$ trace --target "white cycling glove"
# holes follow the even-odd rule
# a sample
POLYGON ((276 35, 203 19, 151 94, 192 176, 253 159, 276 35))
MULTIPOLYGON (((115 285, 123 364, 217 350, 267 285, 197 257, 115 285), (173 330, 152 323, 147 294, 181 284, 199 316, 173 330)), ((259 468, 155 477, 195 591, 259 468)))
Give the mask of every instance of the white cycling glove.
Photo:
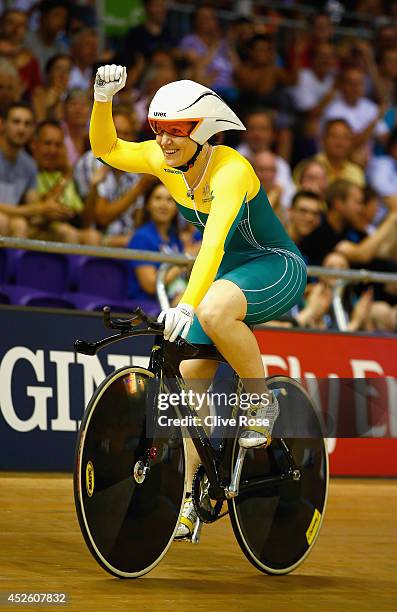
POLYGON ((115 94, 125 86, 127 75, 126 67, 112 64, 99 67, 97 71, 94 86, 94 100, 100 102, 110 102, 115 94))
POLYGON ((159 315, 157 321, 160 322, 164 322, 164 338, 173 343, 179 334, 182 338, 186 338, 194 318, 194 308, 187 304, 180 304, 176 307, 163 310, 159 315))

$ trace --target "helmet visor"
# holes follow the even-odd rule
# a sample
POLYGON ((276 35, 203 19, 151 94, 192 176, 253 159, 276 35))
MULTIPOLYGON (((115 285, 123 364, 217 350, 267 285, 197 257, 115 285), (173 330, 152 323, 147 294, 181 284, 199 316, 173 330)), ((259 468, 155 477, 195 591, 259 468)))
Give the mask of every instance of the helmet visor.
POLYGON ((199 119, 177 120, 165 120, 149 119, 149 123, 151 128, 156 135, 165 132, 171 136, 180 137, 188 137, 200 121, 199 119))

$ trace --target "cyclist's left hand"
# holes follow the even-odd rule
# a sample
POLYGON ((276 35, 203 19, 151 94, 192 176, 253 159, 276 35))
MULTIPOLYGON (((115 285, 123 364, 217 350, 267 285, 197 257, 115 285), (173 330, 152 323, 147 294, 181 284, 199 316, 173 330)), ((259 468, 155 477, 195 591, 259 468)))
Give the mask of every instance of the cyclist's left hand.
POLYGON ((175 340, 179 334, 182 338, 186 338, 194 318, 194 309, 191 305, 185 304, 180 304, 176 307, 163 310, 159 315, 157 321, 160 322, 164 322, 164 338, 172 343, 175 340))

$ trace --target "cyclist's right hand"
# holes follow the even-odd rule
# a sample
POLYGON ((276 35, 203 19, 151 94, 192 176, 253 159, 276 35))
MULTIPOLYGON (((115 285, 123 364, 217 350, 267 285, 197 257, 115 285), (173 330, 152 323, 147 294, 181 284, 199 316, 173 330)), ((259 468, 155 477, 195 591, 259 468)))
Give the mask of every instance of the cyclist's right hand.
POLYGON ((96 75, 94 86, 94 100, 100 102, 110 102, 115 94, 125 86, 127 75, 126 67, 113 64, 111 65, 105 65, 98 68, 96 75))

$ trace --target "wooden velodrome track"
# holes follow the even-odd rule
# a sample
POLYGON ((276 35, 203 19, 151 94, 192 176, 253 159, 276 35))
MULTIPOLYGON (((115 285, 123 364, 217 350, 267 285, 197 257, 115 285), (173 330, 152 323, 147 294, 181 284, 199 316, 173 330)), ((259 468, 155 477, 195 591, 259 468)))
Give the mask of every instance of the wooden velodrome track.
MULTIPOLYGON (((396 612, 397 608, 397 481, 335 480, 331 482, 327 515, 318 541, 311 554, 295 573, 281 577, 267 576, 258 572, 244 557, 236 542, 227 517, 216 524, 204 527, 200 544, 175 543, 157 568, 144 577, 133 580, 120 580, 105 573, 95 562, 87 550, 79 529, 74 510, 71 476, 2 474, 0 491, 0 591, 67 592, 71 599, 65 609, 82 612, 120 612, 205 610, 210 612, 267 610, 271 612, 297 612, 309 610, 339 612, 364 610, 396 612)), ((9 605, 6 609, 44 609, 37 605, 23 606, 9 605)))

